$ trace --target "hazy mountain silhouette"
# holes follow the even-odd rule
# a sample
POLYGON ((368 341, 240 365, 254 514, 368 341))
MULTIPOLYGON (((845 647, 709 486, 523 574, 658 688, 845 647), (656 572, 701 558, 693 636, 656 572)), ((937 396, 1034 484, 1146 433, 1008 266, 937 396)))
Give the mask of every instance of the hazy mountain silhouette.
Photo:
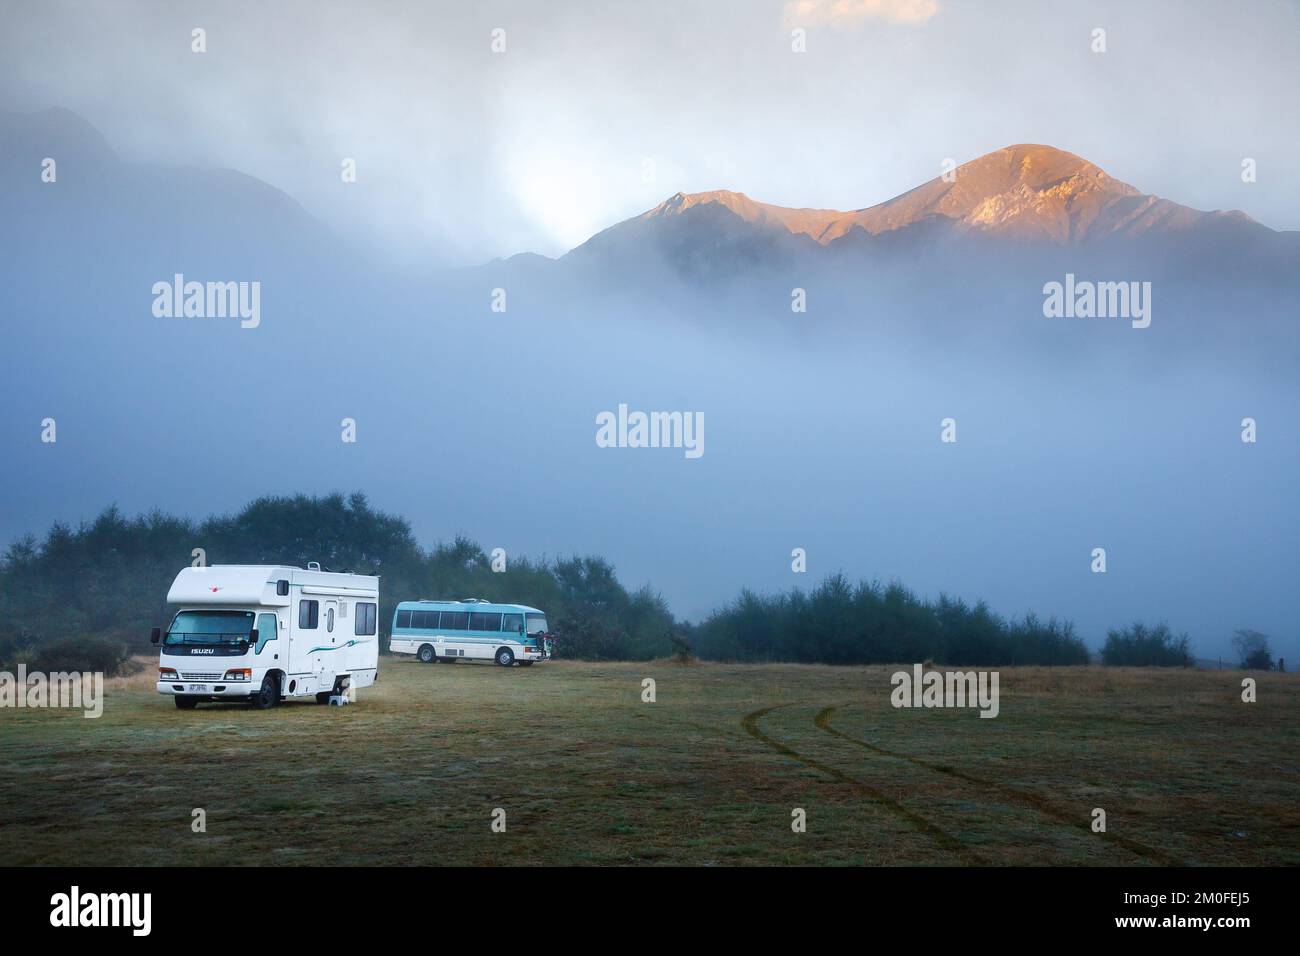
MULTIPOLYGON (((1277 232, 1237 211, 1200 211, 1139 191, 1078 156, 1046 145, 1016 145, 987 154, 886 202, 853 211, 780 207, 725 190, 675 195, 639 216, 610 226, 557 260, 525 253, 494 261, 450 280, 476 282, 485 270, 497 281, 525 284, 544 296, 581 284, 594 296, 676 280, 756 288, 812 273, 846 282, 899 282, 899 270, 931 272, 937 255, 945 271, 981 282, 1017 280, 1006 273, 1056 274, 1063 269, 1138 270, 1146 277, 1294 286, 1300 263, 1300 232, 1277 232)), ((330 233, 288 194, 239 171, 125 163, 91 124, 65 109, 0 114, 0 246, 15 264, 40 256, 124 264, 135 274, 153 276, 175 269, 256 272, 269 264, 310 272, 341 252, 330 233), (41 163, 48 156, 58 162, 56 184, 41 182, 41 163)))
POLYGON ((289 195, 255 178, 233 170, 166 166, 123 162, 96 129, 75 113, 58 108, 29 113, 0 113, 0 211, 0 245, 11 258, 53 257, 66 261, 82 255, 92 262, 120 261, 150 276, 165 275, 169 269, 253 269, 270 254, 282 259, 287 250, 296 256, 322 250, 330 244, 328 232, 289 195), (56 181, 42 182, 42 162, 47 158, 55 160, 56 181))

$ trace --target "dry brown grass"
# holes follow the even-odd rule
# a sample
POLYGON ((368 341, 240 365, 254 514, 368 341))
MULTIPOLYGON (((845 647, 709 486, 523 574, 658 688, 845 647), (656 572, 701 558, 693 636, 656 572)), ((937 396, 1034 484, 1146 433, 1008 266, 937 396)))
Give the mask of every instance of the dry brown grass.
POLYGON ((1238 673, 1087 668, 1001 668, 1001 716, 994 721, 951 710, 895 710, 889 705, 890 674, 909 665, 841 668, 799 665, 549 663, 527 669, 382 659, 380 683, 340 710, 297 701, 265 713, 223 704, 182 713, 153 691, 156 660, 144 657, 137 673, 108 680, 104 715, 99 721, 60 711, 0 711, 1 863, 127 864, 372 863, 656 863, 876 864, 935 863, 1138 865, 1165 862, 1283 865, 1300 864, 1300 719, 1300 677, 1259 673, 1259 704, 1240 703, 1238 673), (1099 838, 1080 825, 1097 805, 1107 810, 1112 838, 1099 838), (507 834, 492 834, 488 815, 499 805, 509 813, 507 834), (788 825, 794 806, 808 810, 808 833, 794 835, 788 825), (208 810, 208 833, 189 831, 194 807, 208 810), (657 703, 641 703, 641 680, 656 678, 657 703))

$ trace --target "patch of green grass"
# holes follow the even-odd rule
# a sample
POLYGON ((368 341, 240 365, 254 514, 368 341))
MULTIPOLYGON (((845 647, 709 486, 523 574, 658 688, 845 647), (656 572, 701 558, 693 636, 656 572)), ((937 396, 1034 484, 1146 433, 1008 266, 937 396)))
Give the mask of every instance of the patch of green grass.
POLYGON ((379 683, 343 709, 294 700, 266 713, 222 704, 180 712, 144 678, 109 682, 103 718, 88 721, 72 711, 0 710, 0 863, 88 865, 406 864, 797 865, 1020 864, 1147 865, 1158 863, 1289 865, 1300 863, 1300 719, 1300 679, 1288 674, 1259 674, 1259 703, 1240 703, 1238 675, 1200 672, 1030 668, 1001 670, 1001 715, 980 720, 975 711, 896 710, 889 705, 889 668, 760 665, 592 664, 555 661, 529 669, 427 664, 384 658, 379 683), (1088 829, 1094 806, 1108 813, 1105 837, 1088 829), (644 677, 656 678, 657 703, 640 701, 644 677), (193 809, 207 810, 207 833, 190 831, 193 809), (807 833, 791 832, 792 809, 807 813, 807 833), (506 810, 506 833, 492 832, 492 812, 506 810))

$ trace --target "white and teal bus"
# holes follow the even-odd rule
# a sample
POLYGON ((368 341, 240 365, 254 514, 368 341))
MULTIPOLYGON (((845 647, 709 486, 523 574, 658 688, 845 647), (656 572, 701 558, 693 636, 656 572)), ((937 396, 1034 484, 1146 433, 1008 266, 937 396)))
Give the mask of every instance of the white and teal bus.
POLYGON ((423 662, 470 660, 493 660, 501 666, 531 666, 535 661, 549 659, 552 650, 545 613, 535 608, 516 604, 497 604, 474 598, 455 601, 424 600, 400 602, 395 610, 389 647, 393 653, 414 655, 423 662))

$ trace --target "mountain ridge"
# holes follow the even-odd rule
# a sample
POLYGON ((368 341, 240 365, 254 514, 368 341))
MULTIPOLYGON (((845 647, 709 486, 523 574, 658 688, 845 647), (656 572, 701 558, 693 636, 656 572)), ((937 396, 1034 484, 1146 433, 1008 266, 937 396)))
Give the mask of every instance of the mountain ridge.
MULTIPOLYGON (((964 251, 1013 258, 1004 248, 1127 250, 1135 246, 1196 272, 1205 270, 1237 276, 1300 273, 1300 232, 1273 230, 1240 211, 1201 211, 1138 190, 1077 155, 1049 145, 1021 143, 990 152, 881 203, 849 210, 774 205, 728 189, 675 193, 652 208, 610 226, 554 259, 525 253, 471 267, 541 276, 559 262, 592 266, 598 274, 618 265, 650 277, 668 271, 696 278, 739 278, 783 266, 801 269, 813 261, 854 273, 858 264, 922 256, 965 238, 964 251)), ((0 111, 0 169, 12 185, 4 194, 8 216, 0 237, 18 249, 44 237, 76 242, 124 234, 166 256, 178 229, 209 250, 241 256, 248 244, 277 247, 332 242, 327 230, 288 192, 237 170, 124 162, 94 126, 70 110, 53 108, 26 113, 0 111), (209 242, 215 223, 224 223, 245 237, 223 251, 209 242), (57 157, 60 188, 52 190, 37 176, 44 156, 57 157), (138 226, 144 220, 173 222, 171 237, 138 226)))
POLYGON ((859 229, 872 238, 929 222, 947 226, 950 231, 1062 244, 1157 232, 1182 232, 1220 223, 1275 232, 1238 210, 1201 211, 1146 193, 1107 174, 1100 167, 1070 152, 1039 144, 1016 144, 984 155, 955 168, 949 178, 938 177, 881 203, 855 210, 779 206, 755 200, 743 193, 724 189, 692 193, 679 192, 644 213, 608 227, 573 250, 580 249, 614 231, 663 222, 707 209, 725 210, 755 228, 806 237, 825 247, 859 229))

